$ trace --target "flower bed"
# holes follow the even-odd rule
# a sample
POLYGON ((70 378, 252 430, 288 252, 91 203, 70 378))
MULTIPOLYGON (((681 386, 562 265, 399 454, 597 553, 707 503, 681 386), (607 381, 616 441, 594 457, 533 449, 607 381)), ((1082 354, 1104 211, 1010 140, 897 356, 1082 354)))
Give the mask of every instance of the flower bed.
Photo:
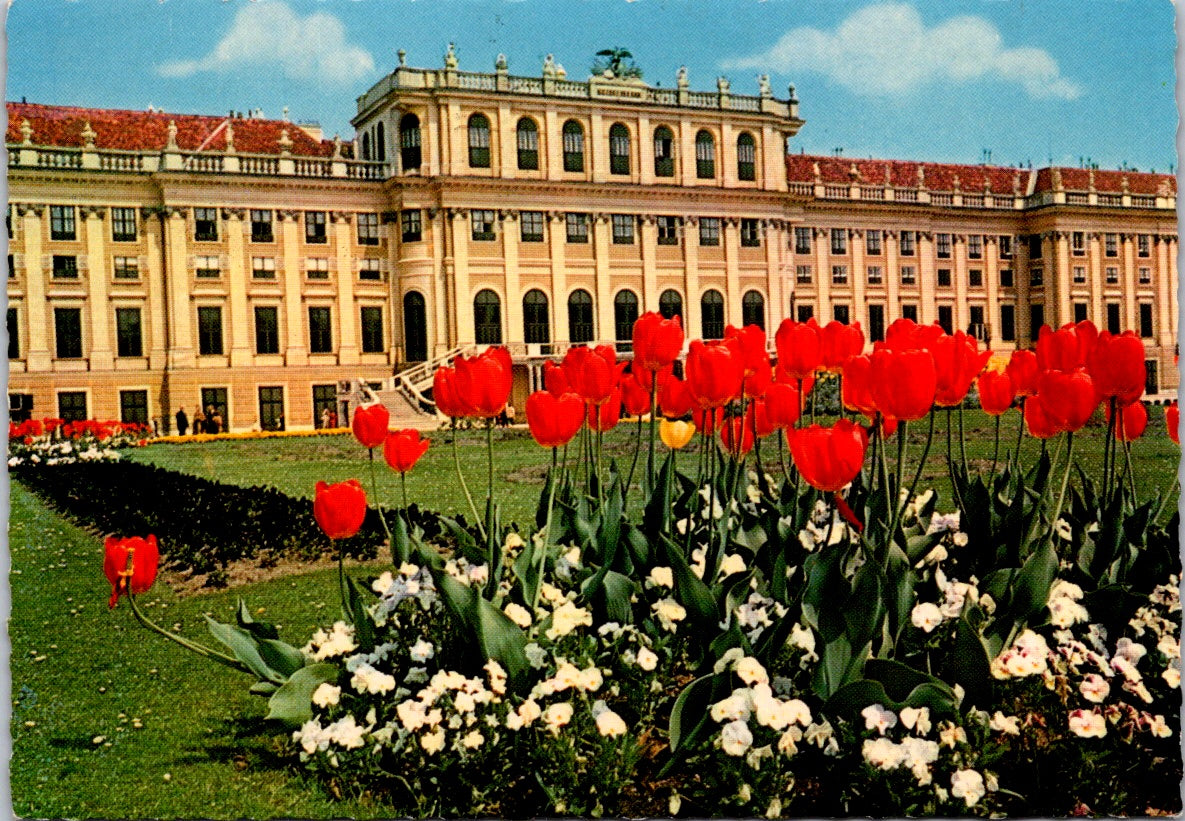
POLYGON ((66 422, 55 417, 9 424, 8 463, 10 468, 26 465, 53 465, 83 462, 115 461, 120 458, 118 451, 125 448, 143 446, 154 436, 150 427, 141 424, 90 420, 66 422))
MULTIPOLYGON (((448 549, 398 509, 380 517, 394 565, 376 578, 353 579, 339 562, 338 591, 344 617, 292 646, 242 604, 233 624, 209 621, 220 650, 182 640, 187 648, 252 676, 273 720, 290 726, 293 758, 343 792, 375 795, 397 815, 1042 815, 1174 813, 1180 809, 1178 517, 1163 515, 1177 488, 1140 500, 1131 470, 1148 417, 1142 405, 1143 345, 1132 335, 1099 334, 1088 322, 1042 333, 1036 352, 1017 352, 1000 372, 972 338, 902 320, 866 355, 860 326, 786 322, 778 329, 775 367, 760 328, 729 329, 723 343, 692 342, 681 380, 670 369, 684 342, 678 322, 647 314, 635 325, 633 366, 617 361, 613 348, 571 350, 525 407, 531 433, 552 457, 533 532, 514 532, 500 521, 489 434, 483 509, 470 497, 473 528, 440 518, 448 549), (971 470, 956 436, 933 448, 933 419, 944 412, 949 432, 974 383, 985 411, 1044 442, 1037 460, 1025 465, 997 427, 991 469, 971 470), (628 465, 604 457, 602 441, 624 411, 653 418, 628 465), (1108 433, 1102 465, 1077 465, 1073 437, 1103 407, 1108 433), (828 383, 852 415, 827 428, 806 422, 813 386, 828 383), (926 465, 942 459, 954 492, 949 502, 918 486, 926 465), (688 414, 705 442, 695 466, 677 464, 689 435, 688 414), (909 424, 930 426, 923 451, 908 453, 909 424)), ((510 394, 510 355, 496 347, 437 372, 433 398, 446 416, 493 421, 510 394)), ((389 432, 387 412, 376 405, 356 410, 353 431, 375 471, 376 455, 404 476, 429 446, 415 431, 389 432)), ((360 481, 318 486, 312 512, 320 530, 344 548, 364 524, 369 506, 360 481)), ((126 594, 136 619, 164 635, 135 605, 155 571, 155 546, 111 539, 106 548, 113 601, 126 594)), ((454 439, 458 481, 470 492, 454 439)), ((1177 441, 1175 405, 1167 432, 1177 441)))

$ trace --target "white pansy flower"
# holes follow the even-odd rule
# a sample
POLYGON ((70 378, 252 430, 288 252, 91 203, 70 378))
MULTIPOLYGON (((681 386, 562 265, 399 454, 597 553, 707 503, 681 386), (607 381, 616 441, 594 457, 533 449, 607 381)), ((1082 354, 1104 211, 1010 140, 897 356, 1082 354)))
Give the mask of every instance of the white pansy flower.
POLYGON ((751 747, 753 740, 752 734, 748 726, 744 721, 736 720, 727 724, 722 728, 720 740, 721 748, 726 754, 739 757, 744 754, 751 747))
POLYGON ((900 712, 900 716, 901 722, 907 729, 914 730, 920 735, 925 735, 931 730, 931 722, 928 707, 915 708, 911 707, 905 707, 900 712))
POLYGON ((437 727, 435 730, 420 737, 420 742, 421 746, 428 755, 433 755, 444 748, 446 735, 445 731, 443 727, 437 727))
POLYGON ((531 613, 524 607, 514 602, 509 602, 503 609, 503 613, 513 622, 518 626, 522 628, 528 628, 532 623, 531 613))
POLYGON ((1095 673, 1090 673, 1085 676, 1079 686, 1081 695, 1088 701, 1095 703, 1102 703, 1106 699, 1110 692, 1110 684, 1101 676, 1095 673))
POLYGON ((570 703, 565 702, 551 705, 542 713, 543 720, 549 732, 555 735, 559 734, 562 727, 567 725, 570 722, 573 715, 573 708, 570 703))
POLYGON ((913 625, 927 633, 931 632, 943 622, 943 613, 936 604, 929 602, 924 602, 916 605, 911 611, 911 621, 913 625))
POLYGON ((659 659, 657 655, 648 648, 644 647, 638 650, 636 659, 639 667, 645 671, 653 671, 657 666, 659 659))
POLYGON ((738 554, 727 554, 723 559, 720 566, 719 574, 721 578, 745 571, 746 565, 743 558, 738 554))
POLYGON ((656 566, 651 569, 647 579, 653 586, 658 587, 673 588, 674 585, 672 568, 664 566, 656 566))
POLYGON ((663 629, 672 632, 676 632, 678 622, 686 618, 686 609, 674 599, 668 597, 654 603, 651 608, 657 616, 663 629))
POLYGON ((1106 723, 1103 715, 1094 712, 1079 709, 1071 712, 1068 719, 1069 729, 1078 736, 1086 738, 1094 737, 1101 738, 1106 735, 1106 723))
POLYGON ((958 547, 964 547, 968 544, 969 538, 967 533, 960 531, 953 533, 952 540, 954 545, 958 547))
POLYGON ((951 787, 950 794, 954 797, 963 799, 967 807, 974 806, 986 793, 983 776, 975 770, 958 770, 951 775, 951 787))
POLYGON ((739 660, 734 667, 734 671, 739 678, 747 684, 768 683, 769 679, 767 672, 757 659, 753 657, 747 656, 739 660))
POLYGON ((361 693, 383 694, 394 690, 397 683, 395 677, 375 669, 371 665, 363 663, 356 668, 350 682, 350 686, 355 690, 361 693))
POLYGON ((720 701, 713 704, 710 709, 710 717, 719 724, 732 721, 746 721, 751 713, 752 705, 749 691, 745 689, 734 690, 733 694, 720 701))
POLYGON ((463 747, 467 749, 475 749, 483 745, 486 738, 476 729, 471 731, 462 738, 461 742, 463 747))
POLYGON ((887 730, 896 726, 898 719, 897 714, 878 703, 864 708, 861 713, 865 720, 866 729, 878 731, 882 736, 887 730))
POLYGON ((338 705, 341 692, 341 688, 326 682, 319 685, 312 695, 312 703, 323 708, 338 705))
POLYGON ((627 727, 625 721, 616 713, 611 710, 605 710, 598 715, 595 720, 597 729, 600 734, 605 737, 614 738, 623 735, 627 732, 627 727))
POLYGON ((1010 735, 1020 735, 1019 718, 1014 716, 1006 716, 1000 711, 996 711, 992 716, 990 720, 989 726, 991 730, 1004 733, 1010 735))
POLYGON ((433 644, 421 638, 409 649, 409 655, 412 661, 422 663, 433 657, 435 653, 435 649, 433 644))
POLYGON ((569 634, 580 626, 592 626, 592 615, 591 611, 581 608, 566 600, 552 613, 552 624, 545 632, 546 637, 553 641, 569 634))

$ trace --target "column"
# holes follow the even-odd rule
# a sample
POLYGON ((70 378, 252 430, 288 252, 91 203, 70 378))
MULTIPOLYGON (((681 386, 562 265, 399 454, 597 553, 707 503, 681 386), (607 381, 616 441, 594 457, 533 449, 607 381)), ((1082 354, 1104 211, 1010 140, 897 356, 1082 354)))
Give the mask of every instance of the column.
POLYGON ((525 331, 522 299, 524 295, 520 281, 519 246, 521 237, 518 211, 508 211, 499 213, 500 225, 499 230, 503 250, 507 329, 507 343, 525 342, 525 331))
POLYGON ((1097 325, 1105 325, 1104 292, 1101 234, 1091 232, 1088 236, 1089 260, 1089 268, 1088 273, 1090 285, 1091 306, 1089 318, 1097 325))
POLYGON ((656 253, 657 243, 657 221, 655 215, 647 214, 640 219, 640 235, 642 258, 642 292, 640 313, 658 310, 658 291, 656 253))
POLYGON ((585 151, 586 173, 591 169, 591 181, 596 182, 606 182, 609 178, 609 172, 607 132, 600 114, 595 112, 590 115, 590 122, 586 140, 585 151))
POLYGON ((864 240, 865 234, 864 230, 854 230, 849 232, 850 239, 851 263, 850 281, 853 298, 849 324, 853 322, 860 322, 862 328, 867 332, 868 320, 866 302, 866 276, 864 252, 865 248, 864 240))
POLYGON ((85 206, 80 208, 80 213, 83 218, 86 232, 87 272, 87 296, 90 322, 91 344, 88 354, 90 370, 111 370, 114 366, 111 333, 113 313, 108 296, 109 288, 107 268, 105 262, 104 219, 107 209, 97 206, 85 206))
POLYGON ((722 243, 724 254, 726 281, 725 297, 725 322, 739 327, 743 316, 741 287, 739 269, 740 239, 739 218, 727 217, 722 220, 722 243))
POLYGON ((773 335, 785 314, 786 307, 783 303, 782 266, 786 245, 785 223, 780 220, 763 221, 763 239, 766 255, 767 277, 767 335, 773 335))
POLYGON ((495 155, 492 159, 491 165, 494 175, 505 178, 514 176, 517 169, 517 123, 513 118, 510 107, 506 102, 501 102, 498 106, 492 123, 491 146, 492 150, 496 146, 497 150, 495 155))
POLYGON ((454 325, 455 319, 455 301, 453 297, 453 261, 451 253, 450 236, 451 227, 443 210, 431 208, 425 212, 431 232, 429 236, 432 243, 432 259, 441 261, 439 270, 432 269, 432 305, 425 309, 433 311, 435 331, 434 338, 435 354, 442 354, 455 346, 457 337, 454 325))
POLYGON ((612 340, 616 334, 613 295, 610 279, 609 253, 611 234, 610 215, 605 213, 597 213, 592 216, 593 247, 595 270, 595 299, 597 311, 597 337, 601 340, 612 340))
POLYGON ((1166 351, 1172 350, 1176 342, 1176 338, 1172 325, 1171 301, 1170 293, 1173 281, 1169 271, 1169 242, 1167 237, 1157 235, 1155 239, 1156 249, 1156 265, 1154 272, 1156 286, 1157 320, 1155 337, 1159 346, 1166 351))
POLYGON ((955 234, 952 238, 954 268, 953 273, 955 289, 955 300, 953 324, 953 329, 966 331, 969 324, 969 316, 967 271, 968 265, 966 257, 967 244, 965 235, 955 234))
POLYGON ((676 134, 677 145, 678 183, 685 186, 694 185, 697 179, 696 173, 695 138, 696 131, 685 117, 680 120, 676 134))
POLYGON ((1138 314, 1136 294, 1136 267, 1134 234, 1124 232, 1121 236, 1122 244, 1122 268, 1121 275, 1123 299, 1123 326, 1120 330, 1138 330, 1137 318, 1138 314))
POLYGON ((985 320, 989 329, 989 337, 987 343, 989 349, 993 344, 1001 341, 999 329, 999 253, 997 236, 990 234, 985 237, 984 246, 984 272, 987 303, 985 313, 985 320))
POLYGON ((816 274, 816 285, 817 303, 815 313, 816 321, 823 325, 833 317, 831 298, 831 276, 829 255, 830 251, 830 242, 828 229, 817 227, 813 229, 814 267, 816 274))
POLYGON ((354 269, 352 225, 352 213, 335 210, 330 214, 337 272, 337 325, 338 331, 337 348, 339 365, 353 365, 359 361, 358 323, 360 322, 354 296, 356 273, 354 269))
POLYGON ((187 256, 188 246, 188 208, 166 206, 166 221, 167 229, 165 263, 165 278, 170 292, 168 319, 172 329, 171 347, 168 353, 168 368, 172 370, 195 367, 196 363, 193 336, 193 322, 190 289, 190 274, 187 256))
POLYGON ((1018 347, 1031 347, 1036 341, 1036 329, 1031 328, 1031 313, 1029 309, 1031 302, 1031 281, 1030 276, 1031 261, 1027 242, 1020 242, 1014 250, 1014 281, 1017 293, 1016 310, 1016 328, 1018 340, 1018 347), (1022 248, 1024 264, 1020 265, 1022 248))
POLYGON ((931 233, 919 231, 917 235, 917 258, 918 268, 917 272, 920 295, 919 306, 919 324, 933 324, 937 319, 937 302, 936 269, 934 253, 934 244, 931 233))
POLYGON ((562 145, 562 124, 555 110, 549 108, 544 114, 542 127, 540 136, 543 167, 546 179, 554 181, 561 180, 563 176, 562 145))
POLYGON ((164 289, 167 285, 161 255, 162 235, 156 209, 143 208, 140 212, 140 226, 147 249, 145 269, 142 274, 148 297, 149 316, 145 326, 150 370, 162 370, 167 366, 168 316, 165 308, 164 289))
POLYGON ((901 316, 899 291, 900 281, 898 250, 898 230, 884 230, 883 235, 885 258, 886 308, 885 313, 886 331, 888 325, 901 316))
POLYGON ((308 363, 303 299, 302 294, 303 261, 300 256, 300 212, 293 210, 282 210, 275 212, 280 233, 280 246, 282 250, 285 325, 283 350, 285 355, 285 364, 291 366, 302 366, 308 363))
POLYGON ((567 288, 565 262, 566 226, 565 212, 547 212, 547 240, 549 244, 549 254, 551 287, 553 298, 552 325, 553 331, 552 338, 555 342, 562 343, 570 341, 570 330, 567 320, 567 288))
POLYGON ((28 372, 49 372, 52 366, 50 330, 55 322, 46 299, 46 278, 48 274, 42 268, 43 205, 14 204, 17 214, 23 221, 22 230, 25 265, 25 294, 26 326, 28 330, 27 354, 26 359, 28 372))
POLYGON ((453 284, 452 303, 455 307, 455 344, 460 345, 475 345, 475 331, 473 305, 474 294, 471 293, 468 265, 468 245, 471 232, 468 210, 448 210, 447 215, 453 252, 453 284))
POLYGON ((654 127, 649 118, 643 115, 638 118, 637 125, 638 157, 638 168, 635 178, 642 184, 655 184, 654 163, 654 138, 653 133, 654 127))
POLYGON ((684 271, 684 304, 683 325, 686 339, 698 338, 701 334, 697 331, 702 328, 698 266, 698 217, 690 216, 683 220, 686 228, 683 245, 685 266, 684 271))
POLYGON ((247 280, 251 273, 246 268, 244 231, 249 225, 244 219, 245 211, 240 208, 222 208, 222 217, 226 226, 226 235, 228 254, 227 274, 229 289, 229 363, 233 367, 250 365, 252 352, 251 341, 251 331, 253 324, 249 315, 247 296, 247 280))

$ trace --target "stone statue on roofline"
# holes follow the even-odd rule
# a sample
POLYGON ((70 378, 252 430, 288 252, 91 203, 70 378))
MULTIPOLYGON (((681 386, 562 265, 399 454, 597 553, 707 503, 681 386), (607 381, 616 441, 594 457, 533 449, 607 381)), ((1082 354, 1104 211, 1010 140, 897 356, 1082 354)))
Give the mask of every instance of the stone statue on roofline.
POLYGON ((28 146, 32 145, 33 130, 28 118, 23 118, 20 127, 20 131, 22 138, 22 144, 28 146))
POLYGON ((545 78, 555 78, 556 74, 556 67, 553 55, 549 53, 546 56, 543 64, 542 73, 545 78))
POLYGON ((759 92, 761 97, 766 98, 772 97, 772 91, 768 74, 762 74, 759 78, 759 92))
POLYGON ((458 60, 455 51, 455 44, 450 41, 444 58, 445 64, 445 69, 454 70, 458 67, 458 60))
POLYGON ((680 89, 684 89, 689 88, 688 72, 686 66, 681 66, 678 70, 676 79, 677 87, 680 89))

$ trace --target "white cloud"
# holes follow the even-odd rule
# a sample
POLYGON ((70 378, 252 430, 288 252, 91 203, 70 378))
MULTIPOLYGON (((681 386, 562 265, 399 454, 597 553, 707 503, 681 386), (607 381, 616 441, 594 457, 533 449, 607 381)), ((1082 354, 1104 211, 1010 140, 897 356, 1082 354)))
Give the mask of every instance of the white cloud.
POLYGON ((995 79, 1019 84, 1032 98, 1078 99, 1083 93, 1078 85, 1061 75, 1058 64, 1048 52, 1038 48, 1007 48, 995 24, 979 16, 956 16, 928 28, 914 7, 901 3, 882 3, 857 10, 830 32, 804 26, 789 31, 767 52, 723 61, 723 69, 757 69, 777 71, 786 74, 804 70, 820 72, 851 91, 870 96, 900 94, 915 91, 928 84, 940 82, 962 83, 982 79, 995 79))
POLYGON ((309 80, 342 85, 373 74, 375 66, 372 56, 364 49, 347 43, 344 27, 338 17, 318 11, 302 18, 282 2, 250 2, 237 13, 229 30, 209 54, 196 60, 177 60, 157 66, 158 73, 167 77, 186 77, 202 72, 222 72, 244 68, 277 67, 291 80, 309 80))

